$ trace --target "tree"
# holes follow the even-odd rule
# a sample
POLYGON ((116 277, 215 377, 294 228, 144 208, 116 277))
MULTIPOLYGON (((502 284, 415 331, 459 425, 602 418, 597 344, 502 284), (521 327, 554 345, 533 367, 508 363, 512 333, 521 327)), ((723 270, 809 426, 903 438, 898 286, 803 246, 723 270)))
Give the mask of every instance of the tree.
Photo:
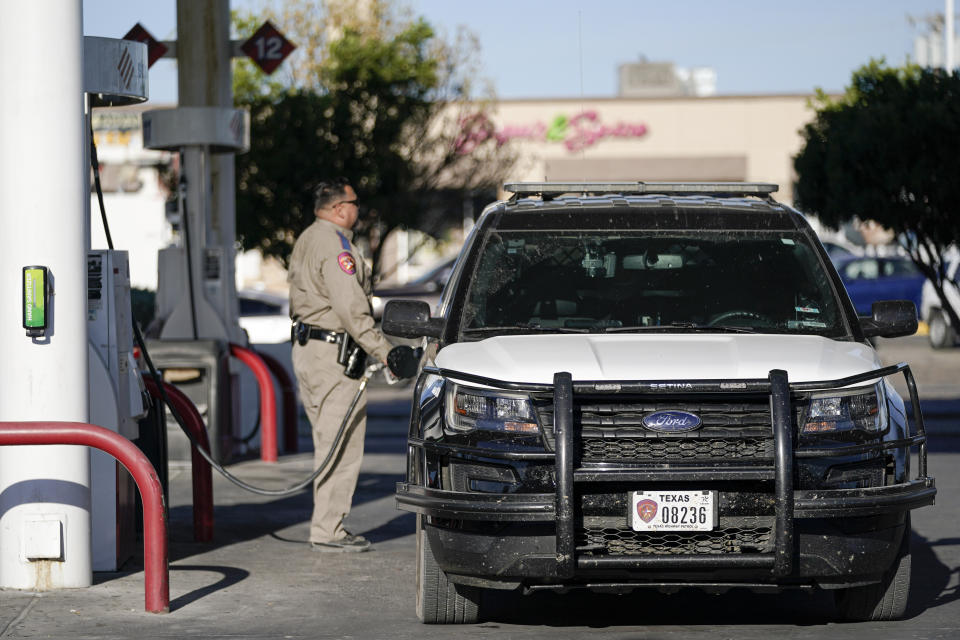
POLYGON ((881 61, 873 61, 853 73, 852 81, 842 97, 832 99, 819 90, 815 99, 816 117, 802 131, 805 144, 793 161, 798 178, 795 190, 797 205, 834 229, 851 219, 872 220, 894 231, 912 260, 932 283, 954 327, 960 327, 960 318, 944 295, 945 278, 944 252, 960 239, 960 152, 960 75, 912 65, 891 69, 881 61))
MULTIPOLYGON (((296 43, 296 30, 305 32, 308 53, 288 71, 291 85, 265 83, 261 73, 248 66, 235 68, 235 98, 251 111, 251 152, 237 157, 237 227, 244 249, 256 248, 285 262, 297 234, 312 221, 312 186, 323 176, 345 175, 352 181, 365 208, 356 234, 369 243, 374 264, 378 265, 384 239, 395 228, 414 228, 438 238, 453 221, 460 222, 464 198, 474 191, 495 189, 513 164, 512 153, 491 136, 468 151, 459 143, 466 128, 481 126, 490 101, 472 99, 469 77, 474 73, 468 62, 475 51, 464 38, 452 43, 441 41, 422 18, 398 18, 386 2, 371 1, 362 19, 342 8, 348 4, 329 3, 322 12, 315 3, 302 0, 284 5, 286 14, 266 16, 296 43)), ((234 24, 246 31, 263 21, 237 15, 234 24)))

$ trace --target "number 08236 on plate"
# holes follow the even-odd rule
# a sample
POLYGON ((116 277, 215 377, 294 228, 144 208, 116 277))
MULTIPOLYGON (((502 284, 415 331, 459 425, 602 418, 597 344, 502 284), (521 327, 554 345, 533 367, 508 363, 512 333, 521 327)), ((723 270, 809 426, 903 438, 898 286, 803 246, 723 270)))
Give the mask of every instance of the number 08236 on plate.
POLYGON ((715 529, 717 518, 717 500, 715 491, 684 491, 669 490, 665 491, 630 491, 630 507, 628 519, 634 531, 709 531, 715 529))

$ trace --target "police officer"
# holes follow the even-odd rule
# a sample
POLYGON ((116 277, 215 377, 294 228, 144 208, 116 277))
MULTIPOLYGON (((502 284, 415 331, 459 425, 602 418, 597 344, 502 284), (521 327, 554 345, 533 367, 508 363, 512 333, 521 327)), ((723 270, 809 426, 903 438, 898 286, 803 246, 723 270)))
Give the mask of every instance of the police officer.
MULTIPOLYGON (((295 323, 292 358, 301 398, 312 426, 315 465, 319 465, 327 455, 358 388, 358 369, 345 371, 343 340, 351 339, 376 360, 386 362, 392 346, 376 328, 370 307, 371 273, 352 241, 352 228, 357 221, 359 202, 354 190, 344 178, 318 184, 314 192, 314 211, 317 218, 297 239, 291 256, 288 277, 290 288, 290 314, 295 323)), ((326 471, 314 481, 314 506, 310 529, 311 548, 318 551, 367 551, 370 541, 344 530, 343 521, 349 512, 361 464, 366 422, 366 397, 364 393, 355 407, 339 447, 326 471)), ((359 371, 364 367, 361 357, 359 371)))

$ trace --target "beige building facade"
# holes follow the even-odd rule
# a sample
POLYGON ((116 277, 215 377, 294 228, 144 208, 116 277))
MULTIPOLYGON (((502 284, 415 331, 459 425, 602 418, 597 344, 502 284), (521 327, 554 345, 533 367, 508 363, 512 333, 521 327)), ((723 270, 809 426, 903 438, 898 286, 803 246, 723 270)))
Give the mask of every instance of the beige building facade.
POLYGON ((802 146, 801 128, 814 117, 809 95, 760 95, 629 99, 629 98, 501 101, 492 112, 494 134, 501 142, 513 144, 519 156, 511 179, 526 181, 556 180, 613 181, 768 181, 779 185, 778 200, 792 203, 793 159, 802 146))

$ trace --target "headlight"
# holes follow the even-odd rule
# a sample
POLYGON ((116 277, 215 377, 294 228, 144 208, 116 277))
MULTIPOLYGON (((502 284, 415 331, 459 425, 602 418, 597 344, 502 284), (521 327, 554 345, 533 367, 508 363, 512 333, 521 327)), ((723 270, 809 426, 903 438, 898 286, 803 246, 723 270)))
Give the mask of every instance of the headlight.
POLYGON ((525 394, 518 394, 467 387, 456 384, 449 384, 447 400, 447 425, 455 431, 484 430, 533 435, 539 433, 539 427, 529 397, 525 394))
POLYGON ((885 429, 887 423, 886 400, 881 382, 870 387, 813 394, 801 414, 800 426, 801 434, 815 434, 851 431, 860 431, 876 433, 885 429))

